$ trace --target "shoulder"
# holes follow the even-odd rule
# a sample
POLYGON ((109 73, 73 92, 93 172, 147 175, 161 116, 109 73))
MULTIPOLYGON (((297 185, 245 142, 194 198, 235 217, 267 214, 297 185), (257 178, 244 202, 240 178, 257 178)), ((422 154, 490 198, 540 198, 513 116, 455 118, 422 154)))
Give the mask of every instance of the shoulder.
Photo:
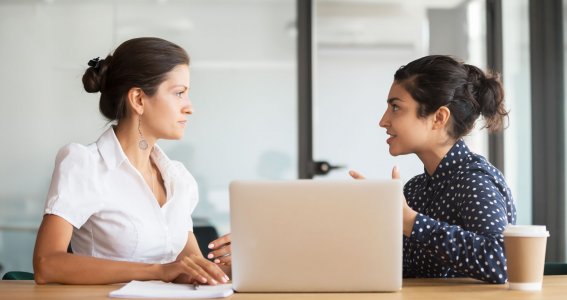
POLYGON ((427 174, 423 173, 413 177, 408 181, 404 184, 404 192, 408 193, 412 193, 414 189, 419 189, 419 187, 423 186, 425 183, 427 179, 427 174))
POLYGON ((55 162, 54 169, 52 176, 52 183, 68 183, 92 186, 95 182, 94 178, 100 174, 99 159, 96 157, 100 157, 95 144, 85 146, 85 145, 75 143, 71 143, 64 146, 58 151, 55 162))
POLYGON ((75 165, 83 165, 93 163, 96 158, 97 154, 96 144, 84 145, 76 143, 70 143, 60 148, 56 156, 56 166, 65 163, 71 163, 75 165))
POLYGON ((474 180, 476 182, 480 180, 489 180, 495 183, 504 183, 504 178, 501 172, 489 162, 482 156, 474 153, 470 153, 464 161, 462 166, 456 174, 456 179, 459 181, 470 181, 474 180))
POLYGON ((498 201, 503 205, 506 201, 512 200, 511 192, 501 172, 483 157, 477 154, 472 153, 468 157, 462 168, 456 174, 452 182, 452 185, 456 192, 461 194, 461 196, 467 196, 462 199, 468 199, 472 201, 478 201, 482 200, 491 202, 498 201))
POLYGON ((406 182, 405 186, 409 186, 410 187, 415 185, 419 185, 423 183, 427 178, 425 173, 421 173, 423 174, 416 175, 406 182))

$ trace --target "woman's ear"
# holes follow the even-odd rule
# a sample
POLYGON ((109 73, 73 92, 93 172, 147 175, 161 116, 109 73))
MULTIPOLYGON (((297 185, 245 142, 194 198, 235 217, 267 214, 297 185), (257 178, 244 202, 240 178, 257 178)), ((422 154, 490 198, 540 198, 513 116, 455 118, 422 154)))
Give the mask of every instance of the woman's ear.
POLYGON ((450 117, 451 113, 449 109, 445 106, 441 106, 435 113, 434 115, 433 124, 433 129, 438 129, 445 128, 445 127, 449 122, 450 117))
POLYGON ((128 91, 127 96, 127 101, 133 111, 134 112, 139 115, 142 115, 144 111, 143 91, 141 88, 133 87, 128 91))

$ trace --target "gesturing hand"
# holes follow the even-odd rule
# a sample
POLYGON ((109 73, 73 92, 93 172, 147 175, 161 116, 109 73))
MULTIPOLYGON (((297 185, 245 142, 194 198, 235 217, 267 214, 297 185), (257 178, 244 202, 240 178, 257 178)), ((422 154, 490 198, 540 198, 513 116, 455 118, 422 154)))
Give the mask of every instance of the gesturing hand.
MULTIPOLYGON (((415 221, 416 215, 417 217, 417 212, 412 209, 407 203, 407 201, 404 196, 403 207, 403 235, 410 236, 413 229, 413 225, 415 221)), ((365 177, 359 173, 353 170, 350 170, 349 173, 350 176, 355 179, 365 179, 365 177)), ((394 166, 391 175, 392 179, 400 179, 400 174, 397 166, 394 166)))
POLYGON ((355 179, 365 179, 365 177, 356 171, 352 170, 350 170, 349 173, 350 176, 355 179))
MULTIPOLYGON (((409 237, 411 234, 417 213, 417 212, 412 209, 407 203, 407 201, 404 196, 403 207, 403 231, 404 235, 409 237)), ((392 179, 400 179, 400 174, 398 169, 395 165, 392 170, 392 179)))

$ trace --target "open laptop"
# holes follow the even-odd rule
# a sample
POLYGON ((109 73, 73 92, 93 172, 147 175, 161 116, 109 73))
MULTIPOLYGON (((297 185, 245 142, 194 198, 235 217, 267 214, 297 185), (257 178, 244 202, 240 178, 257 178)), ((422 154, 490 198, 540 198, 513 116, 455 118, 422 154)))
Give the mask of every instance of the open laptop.
POLYGON ((320 180, 294 180, 290 181, 235 181, 230 184, 230 206, 232 241, 232 265, 233 287, 237 292, 375 292, 398 291, 402 287, 402 183, 398 180, 320 180))

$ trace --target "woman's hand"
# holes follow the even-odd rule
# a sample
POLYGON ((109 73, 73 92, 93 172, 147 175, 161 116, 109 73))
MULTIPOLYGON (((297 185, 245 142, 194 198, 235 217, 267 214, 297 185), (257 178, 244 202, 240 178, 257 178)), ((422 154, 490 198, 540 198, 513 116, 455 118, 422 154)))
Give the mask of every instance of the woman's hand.
MULTIPOLYGON (((407 203, 407 201, 404 196, 403 207, 403 234, 408 238, 411 234, 417 213, 417 212, 412 209, 407 203)), ((392 179, 400 179, 400 175, 397 166, 394 166, 392 170, 392 179)))
POLYGON ((182 257, 176 261, 171 263, 159 265, 160 269, 160 280, 167 282, 188 283, 195 284, 204 284, 215 285, 219 283, 227 283, 229 280, 228 276, 215 264, 207 260, 199 255, 193 254, 191 255, 182 257))
POLYGON ((227 266, 231 266, 231 239, 230 234, 226 234, 215 240, 209 243, 208 248, 212 250, 207 256, 207 258, 212 259, 214 263, 227 266))
MULTIPOLYGON (((403 207, 403 234, 408 237, 410 236, 413 229, 414 222, 417 215, 417 212, 412 209, 407 203, 407 201, 404 196, 403 207)), ((355 179, 365 179, 365 177, 359 173, 353 170, 349 170, 349 175, 355 179)), ((392 179, 400 179, 400 174, 397 166, 394 166, 392 170, 392 179)))
POLYGON ((359 180, 357 179, 365 179, 365 177, 361 175, 361 174, 356 171, 352 170, 351 171, 350 169, 349 174, 352 178, 359 180))

